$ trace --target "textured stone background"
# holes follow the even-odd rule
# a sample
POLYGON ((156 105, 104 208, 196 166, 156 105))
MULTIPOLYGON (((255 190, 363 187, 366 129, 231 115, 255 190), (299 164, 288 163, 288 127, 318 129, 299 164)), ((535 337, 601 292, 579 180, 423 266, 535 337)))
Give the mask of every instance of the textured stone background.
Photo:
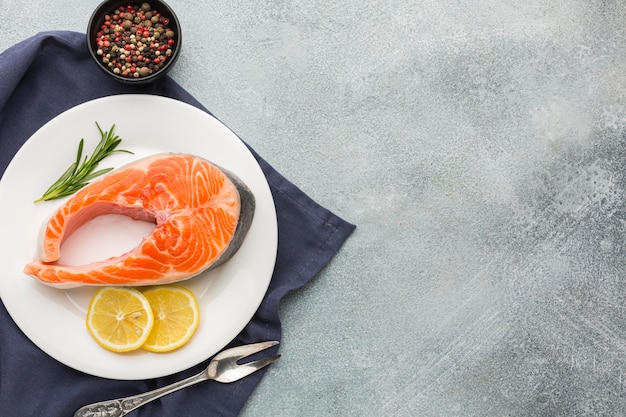
MULTIPOLYGON (((626 416, 626 137, 626 6, 620 1, 403 0, 311 1, 169 0, 183 22, 184 52, 172 76, 286 176, 322 204, 359 227, 329 267, 307 287, 289 296, 281 308, 284 327, 283 358, 270 369, 242 416, 429 416, 626 416)), ((99 1, 0 1, 0 51, 42 30, 66 29, 84 32, 88 17, 99 1)))

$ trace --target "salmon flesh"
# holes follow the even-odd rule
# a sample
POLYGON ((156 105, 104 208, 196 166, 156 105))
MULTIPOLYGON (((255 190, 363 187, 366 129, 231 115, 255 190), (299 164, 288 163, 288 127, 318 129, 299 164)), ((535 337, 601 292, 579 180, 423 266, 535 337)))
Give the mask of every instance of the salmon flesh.
POLYGON ((25 266, 24 272, 50 286, 68 288, 84 285, 140 286, 170 283, 188 279, 206 270, 217 267, 231 258, 240 247, 251 225, 255 209, 255 198, 251 191, 238 177, 200 157, 191 155, 166 153, 149 156, 119 168, 91 183, 68 199, 61 207, 57 209, 43 226, 34 260, 25 266), (64 265, 59 263, 62 243, 69 235, 91 219, 104 214, 119 214, 154 223, 154 229, 139 245, 125 254, 85 265, 64 265))

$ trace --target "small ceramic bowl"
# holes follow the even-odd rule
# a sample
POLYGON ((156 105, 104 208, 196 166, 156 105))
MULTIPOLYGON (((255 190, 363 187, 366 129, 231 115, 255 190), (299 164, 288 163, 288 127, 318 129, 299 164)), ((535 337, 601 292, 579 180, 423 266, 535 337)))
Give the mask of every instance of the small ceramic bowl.
POLYGON ((144 84, 152 82, 164 76, 172 69, 180 54, 182 43, 180 23, 175 13, 163 0, 105 0, 95 10, 90 18, 87 30, 87 42, 91 56, 98 67, 112 78, 123 83, 136 84, 144 84), (118 20, 114 20, 115 10, 120 11, 118 20), (118 32, 119 36, 114 35, 115 27, 121 28, 118 32), (125 10, 129 6, 134 6, 133 10, 125 10), (103 24, 108 31, 103 31, 103 24))

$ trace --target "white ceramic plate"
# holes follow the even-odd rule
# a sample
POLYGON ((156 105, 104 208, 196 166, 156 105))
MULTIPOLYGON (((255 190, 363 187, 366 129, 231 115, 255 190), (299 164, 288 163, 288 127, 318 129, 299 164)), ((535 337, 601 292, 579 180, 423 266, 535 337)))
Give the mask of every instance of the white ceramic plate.
MULTIPOLYGON (((144 379, 164 376, 186 369, 207 359, 228 344, 249 322, 265 295, 274 269, 278 240, 275 208, 268 184, 257 162, 241 140, 217 120, 201 110, 176 100, 150 95, 117 95, 90 101, 64 112, 46 124, 31 137, 16 154, 0 181, 0 218, 4 219, 0 242, 2 273, 0 277, 0 296, 12 318, 29 339, 50 356, 75 369, 97 376, 115 379, 144 379), (100 138, 95 122, 105 131, 115 124, 115 132, 123 139, 120 148, 133 151, 134 155, 120 153, 112 155, 100 164, 100 168, 119 166, 141 157, 160 152, 181 152, 199 155, 238 175, 251 189, 256 199, 256 210, 253 222, 244 242, 233 258, 218 268, 181 283, 196 293, 201 309, 201 323, 190 343, 173 352, 158 354, 140 350, 126 354, 112 353, 98 346, 85 328, 85 316, 89 301, 96 288, 84 287, 68 290, 51 288, 24 274, 23 267, 34 256, 37 238, 41 226, 62 200, 32 203, 73 161, 80 138, 85 139, 84 154, 90 155, 100 138)), ((120 254, 137 245, 152 226, 120 216, 111 215, 98 218, 77 231, 62 247, 62 260, 81 263, 120 254)))

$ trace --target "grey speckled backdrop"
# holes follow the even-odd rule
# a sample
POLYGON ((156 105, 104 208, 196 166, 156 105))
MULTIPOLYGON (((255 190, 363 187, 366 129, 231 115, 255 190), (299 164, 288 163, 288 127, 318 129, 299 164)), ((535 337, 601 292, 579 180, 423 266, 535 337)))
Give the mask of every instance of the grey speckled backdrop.
MULTIPOLYGON (((430 1, 369 0, 338 2, 323 0, 289 2, 168 0, 180 16, 185 32, 185 50, 172 76, 285 175, 320 202, 359 227, 329 267, 312 284, 288 297, 281 308, 284 327, 283 358, 270 370, 241 416, 626 416, 626 243, 626 4, 599 0, 539 1, 454 0, 430 1)), ((89 14, 99 1, 0 1, 0 51, 40 30, 65 29, 84 31, 89 14)))

